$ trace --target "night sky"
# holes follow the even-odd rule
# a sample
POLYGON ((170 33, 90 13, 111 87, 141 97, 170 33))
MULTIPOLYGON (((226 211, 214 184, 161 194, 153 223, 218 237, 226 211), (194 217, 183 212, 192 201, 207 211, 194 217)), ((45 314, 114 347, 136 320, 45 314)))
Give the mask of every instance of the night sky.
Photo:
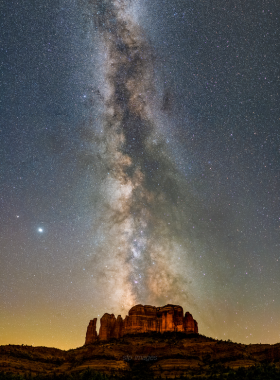
POLYGON ((179 304, 197 320, 200 333, 215 338, 245 343, 275 343, 280 341, 279 157, 280 89, 279 3, 275 0, 195 0, 73 0, 19 1, 1 1, 1 71, 0 184, 0 344, 30 344, 68 349, 83 345, 89 320, 109 312, 124 317, 132 306, 139 303, 160 306, 170 303, 179 304))

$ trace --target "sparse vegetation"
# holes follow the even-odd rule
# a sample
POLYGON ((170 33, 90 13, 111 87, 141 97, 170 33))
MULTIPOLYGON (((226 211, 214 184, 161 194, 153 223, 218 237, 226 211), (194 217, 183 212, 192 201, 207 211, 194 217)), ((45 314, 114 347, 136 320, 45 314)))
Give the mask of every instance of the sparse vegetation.
MULTIPOLYGON (((0 372, 0 380, 148 380, 165 379, 165 376, 161 377, 154 377, 150 370, 141 363, 134 363, 132 370, 128 375, 124 373, 120 376, 113 374, 110 375, 101 373, 88 369, 82 372, 66 373, 55 374, 55 372, 46 375, 42 374, 33 376, 29 373, 22 375, 0 372)), ((211 374, 198 375, 185 375, 174 377, 178 380, 255 380, 280 380, 280 369, 275 367, 274 365, 260 365, 262 366, 257 366, 246 369, 241 367, 235 371, 219 366, 214 367, 211 374)))
POLYGON ((218 340, 197 334, 183 335, 179 333, 147 333, 149 334, 127 335, 119 340, 112 340, 65 351, 52 348, 10 345, 6 346, 0 346, 0 380, 109 380, 114 379, 131 380, 146 380, 172 378, 180 379, 241 380, 280 380, 280 344, 272 345, 247 345, 226 341, 218 340))

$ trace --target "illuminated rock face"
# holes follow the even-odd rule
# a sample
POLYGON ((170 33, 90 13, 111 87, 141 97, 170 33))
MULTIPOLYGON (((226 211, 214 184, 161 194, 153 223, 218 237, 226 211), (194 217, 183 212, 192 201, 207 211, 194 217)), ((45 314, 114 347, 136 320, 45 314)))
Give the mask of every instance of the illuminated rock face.
POLYGON ((116 319, 114 315, 115 314, 111 314, 105 313, 100 320, 100 324, 99 337, 100 340, 106 340, 110 339, 114 328, 116 323, 116 319))
POLYGON ((105 313, 100 320, 100 325, 99 336, 97 336, 96 327, 96 318, 90 321, 87 331, 85 345, 93 343, 98 339, 101 341, 108 340, 112 338, 118 339, 127 334, 133 334, 149 332, 171 332, 198 333, 198 327, 197 323, 189 312, 186 312, 184 317, 182 306, 168 304, 168 305, 161 307, 156 307, 148 305, 144 306, 140 304, 133 307, 129 310, 129 315, 123 320, 119 314, 116 320, 114 314, 105 313))
POLYGON ((96 327, 97 318, 93 318, 95 319, 91 320, 88 326, 86 336, 85 345, 95 342, 97 340, 97 336, 96 327))

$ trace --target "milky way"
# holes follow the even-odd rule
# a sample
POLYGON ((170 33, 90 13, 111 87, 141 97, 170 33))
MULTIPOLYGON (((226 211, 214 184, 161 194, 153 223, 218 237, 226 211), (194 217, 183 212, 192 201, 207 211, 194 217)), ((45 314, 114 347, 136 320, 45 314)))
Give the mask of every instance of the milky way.
POLYGON ((104 211, 99 232, 105 236, 100 248, 95 254, 91 265, 100 267, 99 272, 94 272, 100 282, 99 286, 106 286, 109 296, 117 306, 127 307, 140 302, 158 304, 171 301, 176 303, 186 301, 193 302, 188 293, 189 272, 192 267, 191 263, 182 270, 180 263, 188 260, 188 240, 194 227, 191 221, 195 203, 185 187, 183 196, 181 189, 187 185, 170 157, 160 133, 160 128, 154 115, 157 104, 154 76, 153 53, 144 32, 134 20, 129 11, 129 1, 114 1, 93 4, 93 13, 98 15, 95 21, 99 28, 105 48, 104 77, 106 89, 104 96, 105 109, 103 119, 103 135, 99 142, 101 164, 105 167, 105 178, 102 185, 102 194, 104 194, 104 211), (104 284, 104 261, 108 276, 104 284))

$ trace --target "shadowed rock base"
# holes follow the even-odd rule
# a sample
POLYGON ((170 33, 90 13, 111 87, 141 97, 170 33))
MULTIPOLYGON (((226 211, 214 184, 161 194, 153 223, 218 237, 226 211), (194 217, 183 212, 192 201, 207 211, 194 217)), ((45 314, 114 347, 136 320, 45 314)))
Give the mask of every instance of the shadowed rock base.
POLYGON ((182 306, 169 304, 162 307, 156 307, 148 305, 142 305, 140 304, 133 307, 129 310, 129 315, 123 320, 119 314, 117 318, 112 314, 105 313, 100 320, 100 325, 99 336, 97 335, 96 328, 96 318, 90 321, 87 331, 85 345, 90 344, 98 340, 103 341, 113 338, 119 339, 120 338, 127 334, 134 334, 152 332, 161 332, 159 333, 170 332, 198 333, 198 327, 197 323, 189 312, 186 312, 184 317, 182 306))

